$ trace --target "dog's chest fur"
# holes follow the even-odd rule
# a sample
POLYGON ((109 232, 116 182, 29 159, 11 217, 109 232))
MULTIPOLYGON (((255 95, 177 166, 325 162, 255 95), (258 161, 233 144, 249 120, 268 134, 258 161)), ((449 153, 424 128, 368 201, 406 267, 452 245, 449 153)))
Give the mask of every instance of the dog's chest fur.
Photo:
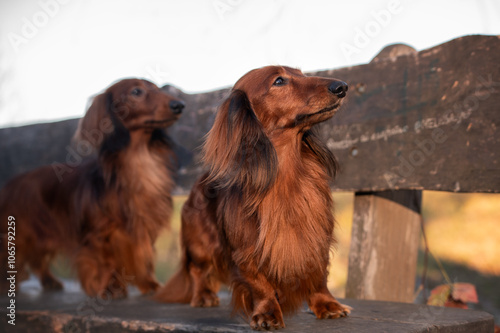
POLYGON ((257 249, 261 266, 267 270, 268 277, 274 280, 292 282, 291 279, 304 278, 324 270, 328 261, 329 250, 333 240, 333 205, 330 195, 327 178, 322 172, 316 174, 308 172, 302 164, 294 173, 278 173, 278 177, 273 187, 261 203, 259 210, 259 232, 257 249))
POLYGON ((121 182, 123 188, 120 194, 126 202, 129 222, 134 225, 139 225, 151 232, 157 232, 159 228, 168 224, 172 209, 172 205, 170 193, 174 185, 170 172, 167 166, 167 156, 159 151, 150 150, 147 144, 124 154, 123 159, 123 178, 121 182))

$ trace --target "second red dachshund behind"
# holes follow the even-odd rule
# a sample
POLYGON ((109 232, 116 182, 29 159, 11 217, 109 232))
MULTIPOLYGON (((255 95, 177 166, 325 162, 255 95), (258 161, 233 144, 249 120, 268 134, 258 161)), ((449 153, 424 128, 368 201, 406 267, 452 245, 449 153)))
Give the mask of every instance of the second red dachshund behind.
POLYGON ((335 318, 345 316, 350 312, 350 308, 339 303, 327 289, 327 269, 330 249, 334 241, 334 227, 333 206, 329 186, 337 168, 336 160, 330 151, 311 131, 311 126, 331 118, 339 108, 348 88, 346 83, 338 80, 305 76, 298 70, 286 67, 270 66, 250 71, 236 83, 230 95, 220 108, 204 146, 204 162, 210 169, 195 185, 182 211, 182 234, 183 256, 181 270, 157 293, 157 299, 166 302, 184 302, 196 306, 216 306, 220 303, 217 294, 220 282, 231 284, 235 309, 244 311, 250 318, 250 326, 254 329, 284 328, 283 314, 296 311, 305 300, 318 318, 335 318))
MULTIPOLYGON (((76 137, 79 141, 77 148, 83 153, 97 150, 97 154, 74 165, 58 164, 42 167, 19 176, 10 181, 0 193, 0 218, 7 222, 7 214, 16 219, 18 227, 16 231, 16 267, 20 275, 28 267, 40 277, 41 283, 45 289, 62 289, 62 284, 49 272, 50 263, 54 256, 60 253, 67 253, 77 268, 82 287, 87 294, 93 296, 107 293, 106 297, 124 297, 127 293, 127 284, 134 284, 144 293, 154 292, 159 286, 154 276, 154 242, 160 230, 168 225, 172 209, 171 192, 174 186, 173 175, 175 163, 171 142, 163 130, 177 120, 185 104, 164 93, 155 85, 148 81, 136 79, 126 79, 118 82, 96 97, 85 115, 80 122, 76 137)), ((2 245, 7 243, 6 223, 1 225, 2 245)), ((7 263, 7 251, 3 247, 0 257, 2 263, 7 263)), ((7 280, 3 278, 0 286, 5 289, 7 280)))

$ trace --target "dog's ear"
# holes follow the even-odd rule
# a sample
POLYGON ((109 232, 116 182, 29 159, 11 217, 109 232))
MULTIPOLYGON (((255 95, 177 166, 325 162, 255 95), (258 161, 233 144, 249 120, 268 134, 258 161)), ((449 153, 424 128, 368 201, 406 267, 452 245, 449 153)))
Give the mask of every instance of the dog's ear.
POLYGON ((130 141, 130 134, 123 124, 123 116, 126 116, 123 110, 117 109, 111 92, 107 92, 96 96, 84 117, 80 119, 77 129, 73 138, 74 145, 81 141, 87 145, 100 152, 113 153, 118 151, 127 146, 130 141))
POLYGON ((328 176, 333 180, 338 172, 339 166, 337 161, 334 155, 328 148, 317 136, 312 130, 309 130, 304 133, 303 138, 303 142, 304 146, 316 159, 327 171, 328 176))
POLYGON ((130 133, 128 129, 124 126, 123 121, 129 112, 127 107, 123 107, 119 108, 116 104, 111 93, 108 93, 106 100, 106 110, 111 120, 113 127, 113 131, 108 135, 104 137, 104 140, 100 148, 100 155, 111 155, 123 149, 129 145, 130 141, 130 133))
POLYGON ((94 150, 99 148, 102 144, 107 136, 113 132, 114 128, 113 122, 110 116, 109 110, 110 106, 111 93, 103 93, 94 97, 92 103, 85 114, 80 120, 76 131, 72 140, 74 143, 83 142, 86 144, 91 146, 94 150))
POLYGON ((261 123, 257 118, 245 93, 240 90, 234 90, 225 102, 220 107, 213 126, 207 135, 206 141, 203 148, 204 163, 210 168, 209 176, 207 181, 219 187, 227 188, 233 186, 247 189, 254 193, 266 191, 273 183, 276 177, 278 164, 276 150, 265 133, 261 123))

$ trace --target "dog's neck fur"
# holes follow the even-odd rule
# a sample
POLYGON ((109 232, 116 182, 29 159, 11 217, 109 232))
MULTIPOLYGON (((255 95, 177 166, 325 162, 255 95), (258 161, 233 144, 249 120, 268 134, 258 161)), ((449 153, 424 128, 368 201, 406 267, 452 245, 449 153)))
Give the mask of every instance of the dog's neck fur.
POLYGON ((100 157, 103 170, 103 176, 107 186, 113 187, 113 192, 117 195, 122 207, 123 213, 133 225, 127 226, 132 230, 143 230, 151 237, 155 237, 160 228, 165 226, 169 221, 172 209, 172 203, 169 195, 174 186, 169 165, 171 164, 165 142, 160 139, 155 139, 151 132, 137 130, 129 133, 129 141, 127 145, 109 155, 102 152, 100 157), (136 229, 136 224, 140 224, 142 226, 136 229))
POLYGON ((257 248, 261 266, 266 267, 268 276, 276 281, 296 283, 298 279, 304 279, 320 270, 324 270, 324 262, 328 260, 329 250, 333 240, 333 229, 334 221, 332 213, 333 205, 328 184, 328 177, 324 169, 313 155, 305 149, 301 134, 297 135, 280 135, 276 138, 271 138, 278 156, 278 171, 276 181, 259 206, 259 219, 260 225, 257 248), (320 244, 325 244, 328 246, 321 249, 320 244))

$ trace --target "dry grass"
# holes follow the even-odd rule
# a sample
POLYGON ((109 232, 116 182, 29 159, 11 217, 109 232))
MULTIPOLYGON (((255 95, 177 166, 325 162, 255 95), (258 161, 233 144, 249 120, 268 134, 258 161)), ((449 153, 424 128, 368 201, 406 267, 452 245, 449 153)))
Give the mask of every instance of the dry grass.
POLYGON ((494 194, 461 194, 434 192, 425 192, 423 204, 423 213, 426 223, 427 234, 431 251, 437 256, 445 260, 460 264, 486 275, 500 275, 500 195, 494 194))
POLYGON ((182 206, 186 200, 188 196, 176 196, 173 198, 174 208, 174 212, 172 218, 170 229, 162 232, 155 245, 157 258, 156 265, 156 274, 159 281, 163 282, 174 273, 177 268, 180 258, 180 214, 182 206))

